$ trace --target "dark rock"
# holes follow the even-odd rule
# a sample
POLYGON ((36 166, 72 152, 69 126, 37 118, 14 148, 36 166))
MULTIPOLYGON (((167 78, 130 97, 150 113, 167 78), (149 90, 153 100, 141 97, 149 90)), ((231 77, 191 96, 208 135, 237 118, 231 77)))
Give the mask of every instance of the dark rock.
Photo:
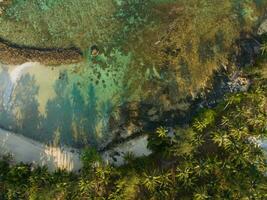
POLYGON ((238 41, 239 47, 239 52, 237 56, 236 63, 238 67, 243 67, 252 66, 254 65, 256 60, 255 59, 260 53, 260 48, 261 44, 256 40, 258 39, 250 38, 244 38, 246 39, 241 39, 238 41))

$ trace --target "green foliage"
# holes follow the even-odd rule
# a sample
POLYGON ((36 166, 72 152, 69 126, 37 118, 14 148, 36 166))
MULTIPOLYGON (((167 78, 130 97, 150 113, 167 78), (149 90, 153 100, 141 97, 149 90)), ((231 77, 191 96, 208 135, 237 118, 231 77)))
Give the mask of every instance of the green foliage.
POLYGON ((210 109, 203 111, 203 114, 201 111, 200 115, 201 116, 197 118, 194 123, 193 126, 197 131, 201 132, 209 126, 212 125, 214 125, 215 119, 216 114, 215 111, 214 111, 210 109))
POLYGON ((266 61, 267 57, 267 34, 263 34, 260 39, 261 39, 261 47, 260 45, 261 56, 259 56, 258 60, 259 62, 266 61))
POLYGON ((161 138, 166 138, 168 133, 168 130, 164 129, 166 128, 161 127, 157 129, 156 132, 158 135, 157 136, 161 138))
POLYGON ((95 148, 88 148, 84 150, 81 157, 82 160, 85 168, 90 167, 96 163, 101 162, 101 158, 99 154, 95 148))
POLYGON ((113 200, 128 200, 137 199, 139 195, 139 189, 140 181, 141 181, 137 174, 134 173, 127 177, 123 177, 119 180, 116 183, 116 188, 114 192, 109 195, 108 199, 113 200))
POLYGON ((150 136, 149 140, 148 147, 149 148, 154 151, 161 152, 166 152, 166 150, 171 143, 171 141, 169 137, 168 136, 168 130, 166 128, 162 127, 161 127, 156 130, 156 133, 154 133, 150 136))
POLYGON ((167 173, 160 173, 156 171, 153 171, 149 173, 144 173, 142 183, 146 191, 146 192, 150 199, 156 198, 154 199, 167 199, 169 196, 169 189, 173 188, 172 187, 171 174, 167 173))

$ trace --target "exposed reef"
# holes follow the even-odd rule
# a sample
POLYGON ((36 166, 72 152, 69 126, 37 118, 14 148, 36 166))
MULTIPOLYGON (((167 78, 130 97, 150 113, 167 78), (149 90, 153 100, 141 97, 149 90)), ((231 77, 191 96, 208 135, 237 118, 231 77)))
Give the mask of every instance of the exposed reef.
POLYGON ((0 59, 2 63, 7 64, 16 65, 31 61, 32 62, 39 62, 48 65, 59 65, 64 64, 77 63, 82 61, 82 53, 80 49, 74 47, 70 48, 40 48, 25 46, 18 45, 6 40, 2 38, 0 38, 0 59))

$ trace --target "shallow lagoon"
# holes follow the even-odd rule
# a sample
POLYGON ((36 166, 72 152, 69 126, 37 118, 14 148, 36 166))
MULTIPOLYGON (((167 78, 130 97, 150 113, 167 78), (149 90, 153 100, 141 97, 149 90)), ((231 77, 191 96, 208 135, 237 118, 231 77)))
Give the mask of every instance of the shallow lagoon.
POLYGON ((101 142, 105 141, 108 137, 110 116, 119 118, 118 107, 130 100, 138 100, 138 94, 132 93, 130 97, 127 93, 127 85, 124 84, 125 73, 129 62, 129 56, 121 56, 120 62, 115 65, 110 64, 108 68, 103 68, 95 63, 93 67, 88 63, 82 63, 74 65, 50 66, 45 66, 39 63, 33 62, 25 63, 21 65, 11 66, 1 65, 0 82, 1 80, 1 118, 0 122, 2 127, 22 134, 31 138, 47 142, 52 142, 58 144, 80 145, 87 144, 96 145, 101 142))

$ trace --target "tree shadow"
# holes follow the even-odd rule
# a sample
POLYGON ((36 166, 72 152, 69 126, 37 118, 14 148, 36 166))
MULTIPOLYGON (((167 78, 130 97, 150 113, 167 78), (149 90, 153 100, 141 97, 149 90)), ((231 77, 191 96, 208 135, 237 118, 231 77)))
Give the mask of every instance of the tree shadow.
POLYGON ((190 84, 192 80, 191 81, 192 77, 189 67, 188 63, 183 58, 181 59, 179 65, 180 63, 179 73, 180 71, 181 76, 185 81, 188 84, 190 84))
POLYGON ((4 98, 5 91, 8 85, 11 84, 11 79, 7 70, 2 70, 0 74, 0 94, 2 98, 0 98, 0 124, 6 129, 23 135, 32 139, 47 143, 52 143, 55 145, 66 145, 80 148, 88 145, 97 147, 102 140, 108 137, 109 124, 109 120, 114 108, 114 106, 111 100, 107 100, 99 105, 95 87, 92 83, 88 85, 85 92, 85 87, 81 89, 79 84, 74 83, 70 83, 67 71, 61 72, 59 78, 54 85, 55 97, 48 100, 45 106, 45 113, 39 113, 39 107, 38 96, 40 91, 36 81, 34 75, 26 74, 22 76, 16 84, 11 97, 8 107, 4 106, 4 98))
POLYGON ((46 113, 43 117, 41 125, 41 129, 46 138, 47 141, 53 141, 54 144, 59 145, 67 145, 76 147, 80 148, 87 145, 97 146, 96 133, 96 128, 98 120, 97 99, 94 86, 91 83, 88 87, 86 96, 89 98, 87 99, 83 96, 81 91, 77 84, 73 84, 71 87, 71 92, 69 93, 67 89, 69 84, 67 72, 63 72, 64 75, 58 80, 56 82, 54 88, 56 95, 53 99, 48 101, 46 105, 46 113))
POLYGON ((216 50, 220 53, 224 52, 226 47, 225 46, 224 41, 225 43, 225 39, 224 32, 221 30, 220 30, 216 32, 215 36, 215 40, 216 50))
POLYGON ((203 64, 207 63, 208 61, 213 59, 215 57, 214 46, 213 42, 211 40, 207 40, 203 38, 200 38, 200 42, 198 48, 198 53, 200 62, 203 64))
POLYGON ((45 137, 48 142, 54 141, 52 142, 57 145, 61 144, 72 145, 73 139, 71 132, 72 118, 73 112, 72 114, 71 102, 69 98, 67 98, 66 91, 66 87, 68 83, 68 77, 66 71, 60 74, 59 79, 55 83, 54 88, 55 94, 56 92, 56 97, 48 101, 46 105, 46 111, 45 115, 42 120, 41 127, 41 131, 45 137))
POLYGON ((6 99, 10 98, 7 95, 7 88, 9 88, 12 83, 9 73, 7 68, 3 66, 1 71, 0 74, 0 113, 0 126, 5 129, 11 129, 13 124, 14 124, 14 120, 9 109, 8 110, 6 99))
POLYGON ((1 97, 0 100, 0 119, 1 127, 5 129, 20 133, 25 136, 29 137, 33 139, 38 139, 38 134, 36 134, 38 129, 39 121, 39 113, 38 109, 39 105, 37 98, 39 92, 39 88, 36 84, 35 77, 28 74, 22 76, 17 83, 12 83, 10 76, 7 69, 3 68, 0 74, 0 85, 1 83, 0 92, 1 97))
POLYGON ((95 90, 95 88, 92 83, 91 85, 90 83, 87 90, 88 102, 86 106, 85 113, 86 117, 85 118, 85 126, 87 133, 88 136, 89 134, 89 138, 87 135, 87 142, 90 144, 95 145, 93 146, 97 145, 96 132, 96 128, 98 120, 97 102, 97 98, 95 90))
POLYGON ((28 137, 35 139, 39 139, 38 131, 40 114, 38 109, 39 105, 39 103, 37 97, 39 93, 39 86, 36 85, 36 81, 34 77, 34 76, 27 74, 22 76, 15 86, 10 103, 11 105, 11 110, 13 113, 13 117, 15 118, 16 124, 16 129, 20 131, 18 132, 28 137))

